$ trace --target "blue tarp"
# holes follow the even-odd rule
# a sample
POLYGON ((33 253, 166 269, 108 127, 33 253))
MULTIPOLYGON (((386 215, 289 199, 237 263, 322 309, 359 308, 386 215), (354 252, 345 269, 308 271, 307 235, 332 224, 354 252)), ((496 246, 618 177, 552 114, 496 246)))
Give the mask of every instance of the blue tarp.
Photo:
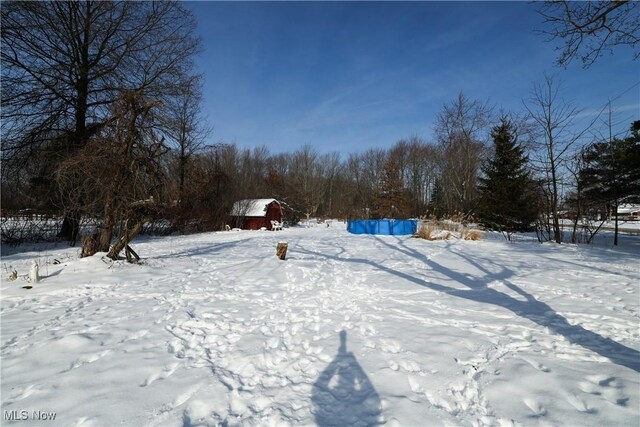
POLYGON ((384 219, 380 220, 349 220, 347 224, 347 229, 350 233, 357 234, 368 234, 391 235, 401 235, 414 234, 417 230, 417 226, 418 220, 405 220, 384 219))

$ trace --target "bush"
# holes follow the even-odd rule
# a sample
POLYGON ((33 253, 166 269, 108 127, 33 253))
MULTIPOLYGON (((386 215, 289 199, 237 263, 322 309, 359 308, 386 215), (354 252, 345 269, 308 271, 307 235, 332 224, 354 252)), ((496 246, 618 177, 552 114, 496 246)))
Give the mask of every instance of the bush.
POLYGON ((437 224, 431 223, 427 225, 421 225, 415 237, 416 237, 431 241, 438 240, 448 240, 451 236, 451 232, 438 228, 437 224))
POLYGON ((465 240, 471 240, 475 241, 480 240, 484 237, 484 232, 475 229, 471 229, 464 227, 463 228, 461 232, 461 238, 465 240))
POLYGON ((479 240, 483 238, 485 232, 475 229, 469 228, 456 220, 458 218, 451 218, 439 221, 432 219, 427 222, 423 222, 421 223, 417 232, 414 237, 431 241, 438 240, 447 240, 453 237, 465 240, 479 240))

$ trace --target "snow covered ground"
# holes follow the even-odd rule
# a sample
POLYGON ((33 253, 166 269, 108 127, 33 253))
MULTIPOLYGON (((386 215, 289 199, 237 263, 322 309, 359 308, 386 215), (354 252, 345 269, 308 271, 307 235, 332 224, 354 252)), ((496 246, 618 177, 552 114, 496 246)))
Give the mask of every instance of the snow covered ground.
POLYGON ((56 417, 45 425, 73 426, 238 425, 318 424, 323 425, 622 425, 637 426, 640 422, 640 238, 628 236, 621 248, 545 244, 523 241, 508 243, 497 238, 480 241, 428 241, 396 236, 349 235, 340 222, 328 227, 286 229, 281 232, 230 232, 147 239, 133 244, 144 264, 110 263, 100 257, 77 259, 78 248, 51 249, 40 252, 2 254, 1 317, 2 425, 42 425, 37 416, 56 417), (31 261, 38 260, 43 279, 29 290, 23 288, 31 261), (286 262, 274 257, 278 241, 290 243, 286 262), (19 280, 6 280, 13 269, 18 270, 19 280))

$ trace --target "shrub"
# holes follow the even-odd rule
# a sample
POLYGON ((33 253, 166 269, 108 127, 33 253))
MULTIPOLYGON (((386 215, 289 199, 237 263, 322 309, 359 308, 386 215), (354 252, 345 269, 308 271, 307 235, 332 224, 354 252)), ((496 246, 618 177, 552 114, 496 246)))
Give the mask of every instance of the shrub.
POLYGON ((468 228, 462 224, 451 220, 437 221, 433 221, 433 220, 427 223, 422 223, 414 237, 421 238, 429 241, 440 240, 447 240, 453 237, 465 240, 479 240, 483 238, 485 232, 475 229, 468 228))
POLYGON ((426 225, 421 225, 415 237, 416 237, 431 241, 438 240, 448 240, 451 236, 451 232, 443 230, 434 223, 431 223, 426 225))
POLYGON ((482 239, 484 235, 484 232, 475 229, 463 228, 461 232, 461 238, 465 240, 471 240, 476 241, 482 239))

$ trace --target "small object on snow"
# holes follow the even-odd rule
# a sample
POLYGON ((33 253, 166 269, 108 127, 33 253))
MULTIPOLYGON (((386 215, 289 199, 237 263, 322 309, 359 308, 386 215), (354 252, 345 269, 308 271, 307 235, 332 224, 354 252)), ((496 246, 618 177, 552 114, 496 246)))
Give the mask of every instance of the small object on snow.
POLYGON ((54 265, 60 264, 60 261, 58 259, 54 259, 53 262, 54 265))
POLYGON ((9 280, 13 281, 17 279, 17 272, 18 271, 14 270, 9 277, 9 280))
POLYGON ((40 277, 39 274, 39 270, 38 265, 36 261, 33 261, 31 267, 29 274, 29 278, 31 282, 35 283, 39 282, 40 277))
POLYGON ((281 260, 285 260, 288 247, 288 243, 284 242, 279 242, 277 246, 277 250, 276 254, 279 259, 281 260))
POLYGON ((225 224, 225 230, 227 231, 231 231, 231 227, 227 224, 226 226, 225 224))
POLYGON ((23 289, 32 289, 33 287, 34 286, 27 285, 26 286, 22 286, 23 289))

